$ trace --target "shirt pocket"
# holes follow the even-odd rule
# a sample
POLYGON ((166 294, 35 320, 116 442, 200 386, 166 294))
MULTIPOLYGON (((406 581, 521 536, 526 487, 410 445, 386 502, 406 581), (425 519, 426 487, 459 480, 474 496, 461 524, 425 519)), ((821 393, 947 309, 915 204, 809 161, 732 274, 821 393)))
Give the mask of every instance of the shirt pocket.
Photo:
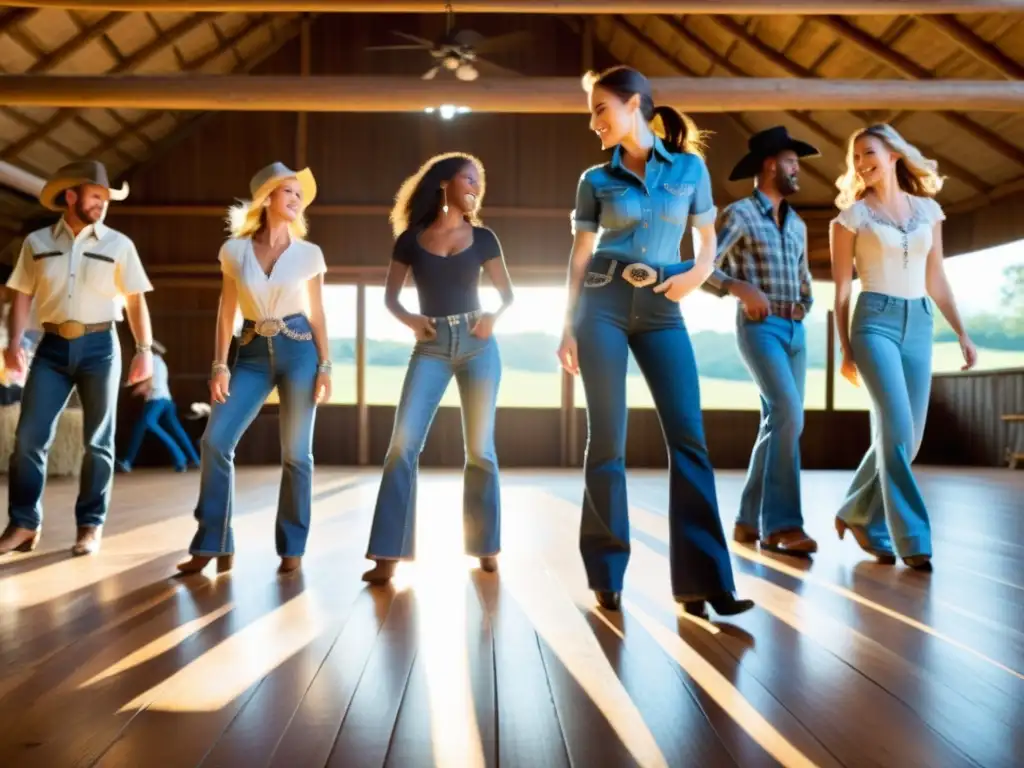
POLYGON ((595 191, 595 195, 599 203, 599 223, 602 229, 609 230, 620 230, 629 228, 637 224, 641 216, 641 207, 635 191, 624 185, 598 187, 595 191))
POLYGON ((99 253, 86 251, 83 255, 81 268, 83 284, 91 291, 110 298, 116 297, 118 293, 116 278, 116 263, 114 257, 99 253))
POLYGON ((659 195, 660 210, 659 215, 662 220, 676 225, 682 226, 687 223, 692 206, 695 189, 695 185, 687 183, 664 183, 661 188, 659 195))

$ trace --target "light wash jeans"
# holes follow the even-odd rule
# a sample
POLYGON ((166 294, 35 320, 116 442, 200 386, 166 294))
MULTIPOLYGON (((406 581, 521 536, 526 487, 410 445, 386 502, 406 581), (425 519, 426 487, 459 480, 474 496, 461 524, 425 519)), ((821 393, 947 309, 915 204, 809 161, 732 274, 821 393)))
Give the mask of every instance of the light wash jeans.
MULTIPOLYGON (((636 288, 620 277, 624 264, 619 261, 609 282, 609 258, 598 256, 593 258, 579 299, 575 325, 580 371, 587 399, 588 437, 585 461, 585 486, 579 542, 590 589, 597 591, 621 591, 631 550, 625 465, 627 428, 626 384, 628 355, 631 349, 649 386, 664 433, 669 462, 669 558, 673 595, 692 601, 735 591, 731 562, 719 514, 713 470, 706 447, 700 402, 699 377, 691 341, 682 319, 679 304, 653 291, 653 285, 636 288)), ((657 267, 657 283, 693 267, 692 261, 657 267)))
POLYGON ((859 297, 851 326, 851 345, 860 377, 872 400, 872 445, 859 466, 838 516, 849 524, 865 527, 874 547, 882 551, 895 552, 902 558, 918 555, 931 555, 930 523, 924 500, 913 476, 911 465, 923 438, 930 391, 933 326, 932 307, 928 297, 909 300, 865 291, 859 297))
POLYGON ((804 424, 804 400, 807 361, 806 330, 802 322, 771 315, 759 322, 747 319, 740 308, 737 324, 738 348, 760 392, 762 420, 753 449, 737 521, 758 531, 764 536, 789 529, 801 529, 803 525, 800 490, 800 439, 804 424))
MULTIPOLYGON (((279 426, 283 468, 276 522, 276 548, 279 556, 302 556, 305 552, 311 517, 313 466, 312 443, 315 415, 314 387, 317 374, 318 357, 314 340, 295 340, 281 334, 270 338, 257 336, 250 342, 239 347, 229 386, 230 395, 224 404, 214 403, 201 443, 201 475, 200 494, 195 512, 198 528, 190 547, 190 555, 213 556, 234 553, 232 526, 234 487, 234 452, 242 436, 258 414, 275 385, 280 395, 279 426)), ((290 329, 299 333, 311 332, 309 322, 304 315, 292 315, 284 319, 290 329)), ((252 326, 247 320, 244 329, 252 326)))
POLYGON ((35 531, 42 523, 42 497, 45 483, 48 453, 56 434, 57 424, 74 386, 82 403, 84 452, 75 512, 77 527, 101 526, 108 512, 113 475, 115 424, 121 369, 121 351, 115 330, 87 334, 71 341, 51 333, 44 334, 35 352, 22 396, 21 409, 9 466, 9 513, 11 524, 35 531))
POLYGON ((436 338, 417 343, 411 357, 395 418, 393 433, 384 464, 366 558, 386 560, 415 558, 416 500, 418 462, 432 422, 449 382, 454 375, 460 393, 465 452, 463 511, 465 552, 477 557, 496 555, 500 549, 500 502, 499 471, 494 442, 495 408, 501 373, 500 356, 495 338, 482 340, 469 333, 475 317, 464 315, 436 319, 436 338))
POLYGON ((141 447, 147 432, 152 432, 164 445, 171 455, 174 467, 180 471, 186 469, 188 464, 199 465, 200 459, 192 442, 178 418, 174 401, 168 398, 161 398, 144 402, 141 413, 134 426, 127 450, 121 461, 123 468, 130 470, 141 447))

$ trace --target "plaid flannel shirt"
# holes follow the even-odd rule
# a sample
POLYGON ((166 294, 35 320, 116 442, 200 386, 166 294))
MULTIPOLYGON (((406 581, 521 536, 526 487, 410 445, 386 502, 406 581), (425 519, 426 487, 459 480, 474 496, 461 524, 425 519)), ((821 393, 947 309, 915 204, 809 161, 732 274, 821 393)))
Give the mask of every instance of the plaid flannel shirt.
POLYGON ((771 201, 758 189, 752 195, 730 204, 724 211, 718 234, 716 269, 703 286, 704 290, 718 296, 728 295, 727 284, 730 278, 750 283, 762 291, 773 304, 802 304, 808 312, 813 302, 809 267, 806 224, 785 200, 780 205, 781 228, 776 224, 771 201))

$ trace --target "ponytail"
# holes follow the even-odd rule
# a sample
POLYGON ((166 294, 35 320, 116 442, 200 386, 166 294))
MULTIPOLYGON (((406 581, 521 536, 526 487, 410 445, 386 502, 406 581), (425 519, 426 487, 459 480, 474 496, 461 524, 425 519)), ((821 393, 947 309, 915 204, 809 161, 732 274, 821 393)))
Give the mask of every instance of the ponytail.
POLYGON ((703 158, 705 133, 699 130, 693 120, 688 116, 674 108, 666 105, 660 105, 653 108, 653 115, 650 121, 654 132, 661 137, 664 144, 668 150, 677 153, 688 153, 697 155, 703 158))

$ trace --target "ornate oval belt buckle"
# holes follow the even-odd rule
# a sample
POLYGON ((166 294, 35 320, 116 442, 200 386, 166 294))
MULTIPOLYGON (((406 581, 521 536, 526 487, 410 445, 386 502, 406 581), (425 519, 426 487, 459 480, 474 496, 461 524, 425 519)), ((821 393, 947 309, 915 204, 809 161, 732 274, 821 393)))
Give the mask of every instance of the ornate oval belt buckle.
POLYGON ((657 276, 657 272, 652 268, 647 265, 640 263, 635 263, 625 267, 622 272, 622 277, 634 287, 638 288, 647 286, 656 282, 657 276))
POLYGON ((257 334, 261 336, 268 337, 276 336, 280 331, 280 322, 276 319, 265 319, 256 324, 255 329, 257 334))

